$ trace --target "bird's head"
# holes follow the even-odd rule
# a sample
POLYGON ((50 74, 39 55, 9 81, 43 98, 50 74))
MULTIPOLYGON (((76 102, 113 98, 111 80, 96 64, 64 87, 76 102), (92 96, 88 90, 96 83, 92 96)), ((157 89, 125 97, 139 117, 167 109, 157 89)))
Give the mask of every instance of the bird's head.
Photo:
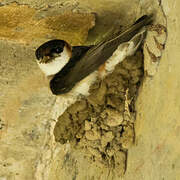
POLYGON ((71 46, 66 42, 62 40, 60 40, 54 39, 56 40, 51 40, 43 44, 37 49, 35 53, 37 60, 37 62, 41 70, 48 76, 54 75, 55 74, 61 70, 68 62, 72 55, 72 53, 71 46))

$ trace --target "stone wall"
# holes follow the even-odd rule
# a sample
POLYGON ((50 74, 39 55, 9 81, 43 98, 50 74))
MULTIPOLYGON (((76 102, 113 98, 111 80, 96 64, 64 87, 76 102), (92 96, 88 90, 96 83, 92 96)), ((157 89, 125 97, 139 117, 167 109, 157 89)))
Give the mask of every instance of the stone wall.
MULTIPOLYGON (((180 7, 180 3, 176 0, 172 3, 171 1, 141 0, 130 1, 124 0, 108 0, 90 1, 86 0, 72 1, 43 0, 39 1, 19 0, 15 1, 7 0, 0 0, 0 7, 0 121, 0 179, 5 180, 18 179, 39 180, 49 179, 54 180, 83 179, 120 179, 118 173, 109 171, 109 167, 99 166, 85 160, 81 150, 77 149, 74 151, 69 143, 63 145, 56 142, 53 131, 57 121, 55 114, 58 108, 57 97, 53 96, 49 90, 48 85, 48 81, 40 71, 35 62, 34 50, 43 42, 55 38, 62 38, 75 45, 95 43, 107 35, 111 28, 120 25, 125 26, 135 21, 140 15, 152 12, 156 15, 155 20, 155 24, 161 24, 167 28, 167 34, 158 37, 155 31, 149 31, 145 45, 147 45, 151 53, 148 53, 148 49, 144 46, 144 68, 145 72, 143 82, 140 87, 135 108, 136 112, 135 131, 136 136, 134 145, 129 146, 126 152, 126 160, 122 152, 117 156, 117 162, 122 162, 126 161, 126 168, 123 164, 118 167, 125 168, 126 172, 122 179, 160 179, 179 179, 180 155, 180 145, 178 139, 180 136, 180 124, 178 120, 180 109, 179 90, 180 82, 178 69, 180 66, 179 60, 180 56, 179 50, 180 46, 179 41, 179 28, 180 30, 178 11, 180 7), (153 36, 157 37, 159 43, 165 44, 165 49, 160 51, 155 48, 153 36), (152 53, 156 56, 156 61, 152 60, 152 53), (88 31, 89 35, 87 39, 88 31)), ((95 102, 92 97, 90 102, 95 102)), ((95 153, 91 148, 92 153, 95 153)))

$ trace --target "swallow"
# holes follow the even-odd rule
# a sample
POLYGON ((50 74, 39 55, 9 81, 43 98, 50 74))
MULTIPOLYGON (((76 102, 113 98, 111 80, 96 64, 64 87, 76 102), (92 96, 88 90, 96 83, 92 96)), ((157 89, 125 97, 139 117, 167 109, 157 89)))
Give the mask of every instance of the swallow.
POLYGON ((113 34, 109 37, 95 45, 85 46, 72 46, 64 40, 55 39, 44 43, 36 50, 35 54, 37 59, 37 63, 46 76, 50 77, 50 83, 49 81, 50 88, 53 94, 58 95, 68 93, 74 90, 80 94, 88 94, 89 87, 93 84, 98 77, 102 78, 108 74, 108 73, 112 72, 116 65, 129 56, 133 55, 142 43, 145 38, 146 32, 146 26, 152 22, 152 15, 144 15, 137 20, 134 24, 124 30, 124 31, 113 34))

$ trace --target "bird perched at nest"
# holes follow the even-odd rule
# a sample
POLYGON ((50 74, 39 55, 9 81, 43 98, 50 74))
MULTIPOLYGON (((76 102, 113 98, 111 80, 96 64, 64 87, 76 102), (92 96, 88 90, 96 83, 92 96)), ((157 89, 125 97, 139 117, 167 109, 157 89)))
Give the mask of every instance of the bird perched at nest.
POLYGON ((39 47, 36 51, 37 62, 40 68, 45 74, 46 76, 50 77, 50 88, 53 94, 58 95, 67 93, 71 93, 77 96, 82 95, 88 96, 90 87, 98 78, 102 78, 113 71, 116 65, 127 57, 134 54, 145 38, 146 30, 145 26, 150 24, 152 21, 152 16, 144 15, 135 22, 132 26, 128 27, 124 32, 118 33, 95 45, 89 46, 75 46, 71 47, 66 41, 57 39, 46 42, 39 47))

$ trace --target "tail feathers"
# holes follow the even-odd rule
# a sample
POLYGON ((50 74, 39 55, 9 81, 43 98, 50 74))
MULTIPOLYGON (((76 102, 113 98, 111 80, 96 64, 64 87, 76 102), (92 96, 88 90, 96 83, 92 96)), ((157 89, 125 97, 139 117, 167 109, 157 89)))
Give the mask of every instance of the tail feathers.
POLYGON ((148 15, 150 16, 146 15, 141 16, 137 21, 136 19, 136 21, 133 25, 137 24, 143 21, 147 22, 148 23, 149 21, 149 24, 151 20, 152 22, 152 19, 153 15, 148 15))
POLYGON ((153 16, 151 15, 145 15, 141 17, 140 17, 135 23, 124 31, 114 39, 114 42, 119 43, 117 42, 121 43, 126 42, 133 38, 142 28, 152 23, 153 19, 153 16))
POLYGON ((144 28, 143 27, 141 31, 140 29, 140 32, 135 35, 128 43, 129 44, 127 54, 127 56, 132 56, 137 50, 143 42, 144 38, 145 40, 146 33, 146 29, 144 28))

